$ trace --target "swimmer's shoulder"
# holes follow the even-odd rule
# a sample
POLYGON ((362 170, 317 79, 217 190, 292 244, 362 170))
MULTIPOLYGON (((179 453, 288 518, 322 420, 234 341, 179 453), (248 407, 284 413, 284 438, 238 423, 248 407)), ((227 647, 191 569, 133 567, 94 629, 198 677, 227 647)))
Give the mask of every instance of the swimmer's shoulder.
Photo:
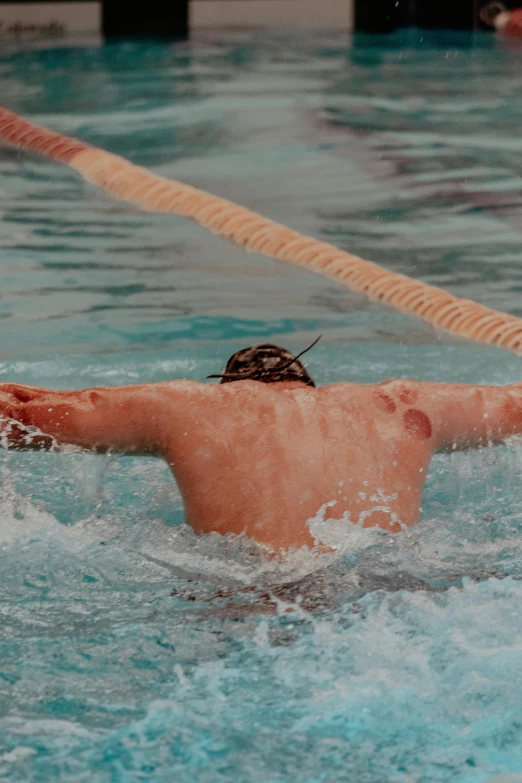
POLYGON ((229 405, 245 405, 258 402, 269 396, 274 385, 248 380, 224 384, 208 383, 183 379, 176 379, 170 381, 148 384, 147 389, 151 397, 159 396, 173 403, 177 401, 197 405, 219 405, 225 407, 229 405))
POLYGON ((171 380, 146 384, 143 388, 147 397, 152 401, 159 400, 173 404, 195 405, 202 404, 207 404, 210 400, 219 398, 219 386, 212 384, 186 379, 175 379, 171 380))
POLYGON ((364 405, 374 406, 378 408, 385 408, 387 412, 395 411, 398 405, 412 405, 420 398, 426 384, 421 382, 404 379, 391 379, 377 384, 363 384, 347 382, 340 382, 324 386, 318 389, 324 399, 330 401, 349 402, 358 402, 364 405))

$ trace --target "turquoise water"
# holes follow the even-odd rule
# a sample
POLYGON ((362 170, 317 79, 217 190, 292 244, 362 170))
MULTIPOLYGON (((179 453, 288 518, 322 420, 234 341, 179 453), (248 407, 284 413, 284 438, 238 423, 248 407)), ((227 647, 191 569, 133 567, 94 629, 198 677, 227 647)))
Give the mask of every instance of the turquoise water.
MULTIPOLYGON (((0 779, 10 781, 236 783, 481 783, 522 771, 522 586, 521 447, 513 442, 506 447, 433 459, 419 527, 396 536, 353 528, 339 532, 348 555, 318 558, 301 552, 274 566, 249 541, 194 536, 184 524, 180 497, 162 462, 77 455, 8 454, 0 460, 0 779)), ((244 35, 209 36, 186 45, 130 44, 50 50, 5 49, 0 57, 1 101, 10 108, 171 176, 208 189, 384 265, 520 315, 522 170, 520 48, 488 37, 439 39, 424 33, 381 40, 244 35)), ((319 277, 242 251, 180 218, 151 214, 108 198, 67 169, 27 154, 0 148, 0 379, 64 388, 186 377, 202 380, 238 348, 268 338, 296 350, 324 334, 309 358, 309 370, 320 383, 343 380, 372 382, 398 376, 476 383, 510 383, 522 377, 519 357, 466 343, 373 304, 319 277)))

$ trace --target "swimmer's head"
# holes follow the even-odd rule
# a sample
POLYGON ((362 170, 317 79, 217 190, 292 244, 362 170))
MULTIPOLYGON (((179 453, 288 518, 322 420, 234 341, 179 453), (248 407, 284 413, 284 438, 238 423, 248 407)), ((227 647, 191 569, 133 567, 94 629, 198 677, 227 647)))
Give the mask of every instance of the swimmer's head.
POLYGON ((493 1, 481 7, 479 14, 481 21, 488 26, 498 28, 503 26, 509 17, 509 13, 505 5, 498 0, 493 0, 493 1))
POLYGON ((241 380, 254 380, 269 383, 297 381, 315 388, 315 384, 309 375, 304 365, 299 361, 299 357, 315 345, 320 338, 316 339, 309 347, 296 356, 284 348, 271 344, 263 344, 243 349, 237 352, 228 360, 225 371, 222 375, 212 375, 207 377, 221 379, 221 383, 228 383, 241 380))

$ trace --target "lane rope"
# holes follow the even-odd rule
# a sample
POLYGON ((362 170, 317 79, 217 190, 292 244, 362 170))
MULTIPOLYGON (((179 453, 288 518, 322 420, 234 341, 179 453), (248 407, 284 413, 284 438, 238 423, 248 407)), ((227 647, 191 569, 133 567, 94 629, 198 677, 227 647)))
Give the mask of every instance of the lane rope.
POLYGON ((234 203, 180 182, 156 175, 117 156, 78 140, 41 127, 0 106, 0 139, 22 148, 43 154, 76 170, 87 180, 98 185, 116 198, 136 203, 155 211, 182 215, 190 218, 205 228, 249 250, 271 258, 302 267, 331 279, 373 300, 382 302, 401 312, 416 316, 437 328, 477 342, 496 345, 518 352, 522 352, 522 319, 451 294, 445 290, 388 270, 326 243, 307 236, 234 203))

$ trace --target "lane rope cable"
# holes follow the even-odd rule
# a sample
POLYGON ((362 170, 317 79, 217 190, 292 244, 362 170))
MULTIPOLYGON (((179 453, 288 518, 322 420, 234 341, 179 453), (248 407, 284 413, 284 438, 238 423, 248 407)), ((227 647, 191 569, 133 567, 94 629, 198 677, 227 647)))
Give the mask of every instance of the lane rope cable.
POLYGON ((358 257, 325 242, 309 237, 232 202, 180 182, 156 175, 117 156, 78 140, 49 130, 28 121, 13 112, 0 107, 0 139, 22 148, 43 154, 76 170, 87 180, 103 188, 114 197, 139 204, 150 210, 187 216, 207 229, 249 250, 277 260, 299 266, 331 279, 372 300, 382 302, 401 312, 416 316, 437 328, 477 342, 496 345, 518 352, 522 352, 522 319, 487 307, 471 300, 455 296, 444 290, 399 273, 393 273, 374 263, 358 257))

